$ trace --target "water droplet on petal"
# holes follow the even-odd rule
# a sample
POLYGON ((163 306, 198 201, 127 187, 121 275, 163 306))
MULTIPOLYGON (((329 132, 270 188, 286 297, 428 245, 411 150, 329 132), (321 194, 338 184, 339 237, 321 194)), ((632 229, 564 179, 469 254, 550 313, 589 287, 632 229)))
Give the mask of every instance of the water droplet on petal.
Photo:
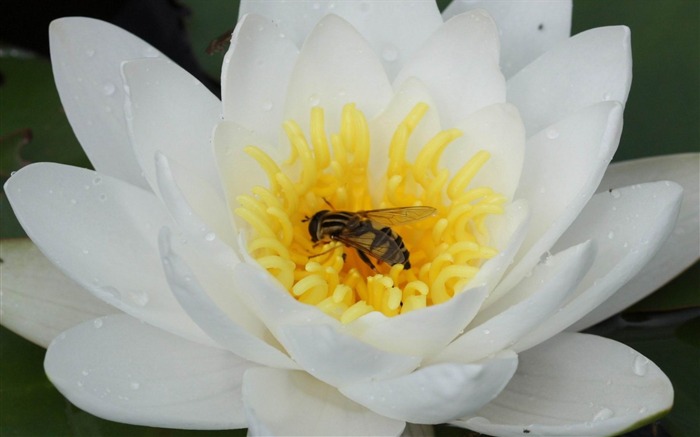
POLYGON ((94 178, 92 182, 93 184, 94 185, 98 185, 102 183, 102 178, 98 176, 94 178))
POLYGON ((205 234, 204 239, 207 241, 212 241, 216 239, 216 234, 213 232, 209 232, 205 234))
POLYGON ((138 390, 140 387, 140 383, 136 382, 131 382, 130 384, 130 388, 133 390, 138 390))
POLYGON ((96 51, 93 49, 87 49, 85 53, 87 57, 93 57, 95 55, 96 51))
POLYGON ((613 198, 618 199, 616 198, 620 198, 621 194, 619 191, 620 190, 613 189, 611 191, 610 189, 610 194, 611 194, 613 198))
POLYGON ((641 355, 636 357, 633 366, 633 373, 639 376, 643 376, 646 375, 650 361, 649 359, 641 355))
POLYGON ((399 53, 396 47, 392 45, 389 44, 384 47, 382 51, 382 57, 385 61, 389 62, 393 62, 397 60, 399 55, 399 53))
POLYGON ((98 318, 93 321, 93 323, 94 327, 99 329, 100 328, 103 326, 103 320, 100 318, 98 318))
POLYGON ((130 291, 129 293, 129 297, 132 302, 138 306, 144 306, 148 303, 150 299, 148 295, 145 291, 140 291, 136 290, 138 291, 130 291))
POLYGON ((608 408, 603 408, 595 414, 592 420, 595 422, 597 421, 601 421, 609 419, 614 416, 614 412, 608 408))
POLYGON ((487 329, 483 330, 483 332, 482 330, 483 334, 488 335, 492 332, 491 331, 487 329))
POLYGON ((552 129, 548 129, 546 133, 547 138, 552 140, 558 138, 560 134, 558 130, 551 128, 552 129))
POLYGON ((78 203, 77 199, 74 198, 70 200, 70 202, 72 205, 76 205, 78 203))
POLYGON ((83 376, 87 376, 89 375, 89 371, 84 369, 83 369, 81 373, 83 376))
POLYGON ((611 93, 607 92, 605 92, 602 97, 602 98, 604 101, 608 101, 611 100, 612 96, 611 93))
POLYGON ((107 96, 111 96, 115 93, 116 89, 115 85, 112 83, 106 82, 108 83, 103 84, 102 89, 103 93, 107 96))
POLYGON ((615 237, 615 233, 612 231, 610 231, 607 236, 608 236, 608 239, 613 239, 615 237))
POLYGON ((99 195, 98 198, 100 201, 104 202, 107 198, 106 194, 103 193, 99 195))
POLYGON ((266 101, 268 102, 264 102, 261 107, 263 111, 270 111, 273 107, 273 106, 272 102, 266 101))
POLYGON ((320 98, 319 95, 314 93, 310 95, 308 100, 310 105, 313 106, 318 106, 320 102, 320 98))

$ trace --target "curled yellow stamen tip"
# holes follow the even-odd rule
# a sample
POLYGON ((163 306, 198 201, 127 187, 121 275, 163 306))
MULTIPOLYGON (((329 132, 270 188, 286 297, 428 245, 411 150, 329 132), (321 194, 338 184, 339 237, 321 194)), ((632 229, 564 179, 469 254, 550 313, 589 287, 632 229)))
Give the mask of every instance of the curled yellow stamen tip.
POLYGON ((370 183, 368 172, 371 142, 369 125, 364 116, 353 104, 346 105, 342 111, 339 132, 327 134, 323 108, 312 107, 308 141, 297 122, 287 121, 283 126, 291 148, 289 161, 279 164, 257 147, 249 146, 245 150, 266 173, 269 183, 267 188, 255 187, 250 195, 238 195, 235 213, 250 226, 249 253, 300 301, 314 306, 345 324, 377 310, 389 318, 447 301, 466 287, 483 263, 498 253, 489 245, 488 216, 502 213, 505 198, 488 187, 470 188, 472 181, 490 157, 486 151, 479 151, 453 175, 441 165, 442 153, 449 144, 463 134, 455 128, 437 133, 418 153, 416 160, 412 162, 405 156, 411 135, 429 109, 425 103, 418 103, 396 128, 387 151, 389 160, 382 184, 370 183), (420 205, 433 206, 435 213, 418 221, 401 225, 367 224, 365 239, 385 235, 375 247, 368 243, 356 243, 363 255, 373 261, 373 268, 354 249, 320 235, 320 244, 312 244, 309 226, 312 217, 321 210, 346 211, 350 214, 378 208, 399 208, 420 205), (382 254, 392 253, 383 242, 387 239, 409 255, 411 262, 381 260, 382 254), (383 193, 376 192, 382 186, 383 193))

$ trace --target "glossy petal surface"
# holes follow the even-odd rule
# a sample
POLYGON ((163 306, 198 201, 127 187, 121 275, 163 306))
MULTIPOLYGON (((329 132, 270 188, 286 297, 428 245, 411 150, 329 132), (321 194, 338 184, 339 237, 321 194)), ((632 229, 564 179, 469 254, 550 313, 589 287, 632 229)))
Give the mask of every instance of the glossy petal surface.
POLYGON ((501 50, 500 63, 501 70, 507 78, 514 74, 544 53, 553 48, 559 43, 569 38, 571 27, 572 0, 546 1, 535 1, 531 2, 521 1, 458 0, 453 0, 442 14, 445 19, 472 9, 484 9, 492 16, 498 27, 501 50))
POLYGON ((359 383, 340 387, 340 391, 351 399, 385 416, 413 422, 435 424, 449 421, 475 411, 498 394, 511 378, 518 364, 517 355, 511 351, 506 351, 483 363, 467 364, 457 364, 451 363, 430 365, 404 376, 387 380, 359 383))
POLYGON ((89 292, 67 277, 50 262, 29 239, 5 239, 0 243, 2 264, 2 279, 0 286, 2 294, 2 325, 42 347, 47 347, 51 340, 70 327, 97 317, 118 312, 115 308, 92 296, 89 292))
POLYGON ((278 435, 399 435, 405 426, 405 422, 384 417, 348 399, 335 388, 320 381, 303 372, 264 368, 258 368, 246 372, 243 384, 243 398, 246 405, 246 416, 249 428, 249 434, 255 436, 278 435))
POLYGON ((608 168, 598 190, 604 191, 614 187, 623 187, 629 184, 662 180, 668 180, 677 183, 683 187, 683 193, 678 220, 669 237, 647 265, 631 280, 602 304, 568 329, 577 331, 584 329, 619 312, 645 297, 698 260, 700 256, 700 196, 698 192, 700 185, 700 157, 696 154, 679 154, 614 163, 608 168))
POLYGON ((137 37, 113 25, 95 19, 79 17, 69 17, 56 20, 50 25, 49 34, 53 71, 62 104, 77 138, 96 169, 101 172, 127 181, 144 188, 148 186, 141 172, 141 168, 131 148, 123 109, 125 97, 120 70, 121 63, 125 60, 146 57, 163 57, 158 51, 137 37))
POLYGON ((141 425, 193 429, 219 429, 240 428, 246 425, 241 398, 242 375, 251 365, 226 351, 193 343, 140 322, 126 315, 102 317, 77 326, 60 335, 49 347, 45 361, 45 369, 52 382, 75 405, 100 417, 116 421, 141 425))
POLYGON ((452 423, 485 434, 503 436, 541 435, 558 436, 613 435, 640 424, 669 409, 673 401, 673 390, 669 380, 660 369, 645 357, 628 347, 614 341, 594 336, 574 333, 563 333, 549 341, 521 354, 518 369, 508 385, 496 399, 472 416, 452 423))

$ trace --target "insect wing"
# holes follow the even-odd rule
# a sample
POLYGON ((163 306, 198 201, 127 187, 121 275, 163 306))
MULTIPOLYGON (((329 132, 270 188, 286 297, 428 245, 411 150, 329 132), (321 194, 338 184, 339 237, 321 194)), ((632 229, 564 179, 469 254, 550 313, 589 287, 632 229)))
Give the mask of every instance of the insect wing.
POLYGON ((392 265, 405 262, 406 258, 401 248, 392 236, 386 234, 379 229, 368 225, 352 232, 349 231, 343 232, 333 238, 345 245, 368 254, 377 259, 392 265))
POLYGON ((410 207, 404 207, 380 209, 357 212, 360 215, 380 224, 392 226, 410 223, 424 219, 432 215, 436 212, 435 208, 428 206, 414 206, 410 207))

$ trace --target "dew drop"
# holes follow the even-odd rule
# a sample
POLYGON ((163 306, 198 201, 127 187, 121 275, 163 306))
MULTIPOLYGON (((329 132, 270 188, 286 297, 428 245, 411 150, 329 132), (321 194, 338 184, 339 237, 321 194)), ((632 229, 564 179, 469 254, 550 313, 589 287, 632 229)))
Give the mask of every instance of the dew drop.
POLYGON ((144 57, 157 57, 158 55, 158 53, 156 49, 152 47, 149 46, 144 48, 143 52, 142 52, 144 57))
POLYGON ((82 388, 83 386, 83 382, 81 381, 77 381, 77 383, 76 383, 79 388, 82 388))
POLYGON ((104 202, 107 198, 106 194, 103 193, 99 195, 98 198, 100 201, 104 202))
MULTIPOLYGON (((93 323, 94 327, 98 329, 102 327, 103 325, 103 320, 100 318, 98 318, 93 321, 93 323)), ((85 372, 84 374, 86 374, 85 372)))
POLYGON ((601 421, 609 419, 614 416, 614 412, 608 408, 603 408, 595 414, 592 420, 595 422, 597 421, 601 421))
POLYGON ((639 414, 644 414, 648 411, 647 407, 642 407, 638 410, 639 414))
POLYGON ((74 198, 70 200, 70 202, 72 205, 76 205, 78 203, 77 199, 74 198))
POLYGON ((382 57, 385 61, 389 62, 393 62, 397 60, 399 55, 399 53, 396 47, 392 45, 387 45, 383 48, 382 53, 382 57))
POLYGON ((610 191, 611 196, 616 199, 620 198, 621 194, 619 191, 619 190, 614 189, 610 191))
POLYGON ((608 236, 608 239, 613 239, 615 237, 615 233, 612 231, 610 231, 607 236, 608 236))
POLYGON ((89 250, 85 248, 84 249, 83 247, 82 252, 84 255, 88 255, 89 254, 89 250))
POLYGON ((87 49, 85 53, 87 57, 91 57, 90 58, 94 56, 96 52, 94 49, 87 49))
POLYGON ((487 329, 483 330, 483 332, 482 330, 483 334, 488 335, 492 332, 491 331, 487 329))
POLYGON ((266 112, 272 110, 273 106, 272 102, 267 101, 262 104, 261 109, 266 112))
POLYGON ((144 306, 148 303, 150 299, 147 293, 143 291, 130 291, 129 293, 129 297, 132 302, 138 306, 144 307, 142 306, 144 306))
POLYGON ((207 241, 212 241, 216 239, 216 234, 213 232, 209 232, 205 234, 204 239, 207 241))
POLYGON ((140 383, 136 382, 131 382, 130 384, 130 388, 133 390, 138 390, 140 387, 140 383))
POLYGON ((112 83, 108 82, 103 84, 102 89, 103 93, 107 96, 111 96, 115 93, 116 89, 115 85, 112 83))
POLYGON ((612 96, 611 93, 607 92, 605 92, 602 97, 603 101, 607 101, 611 100, 612 96))
POLYGON ((560 134, 558 130, 551 128, 553 129, 548 129, 546 133, 547 138, 552 140, 558 138, 560 134))
POLYGON ((642 376, 646 375, 650 361, 649 359, 641 355, 636 357, 633 366, 633 371, 635 375, 642 376))
POLYGON ((319 95, 314 93, 310 95, 308 100, 310 105, 314 106, 318 106, 320 102, 320 98, 319 95))
POLYGON ((89 375, 89 371, 84 369, 84 371, 83 369, 81 373, 83 376, 87 376, 89 375))
POLYGON ((98 185, 102 183, 102 178, 98 176, 94 178, 92 182, 93 184, 94 185, 98 185))
POLYGON ((102 286, 104 287, 100 287, 100 292, 108 297, 114 298, 115 299, 119 299, 121 298, 121 294, 117 288, 110 286, 102 286))

